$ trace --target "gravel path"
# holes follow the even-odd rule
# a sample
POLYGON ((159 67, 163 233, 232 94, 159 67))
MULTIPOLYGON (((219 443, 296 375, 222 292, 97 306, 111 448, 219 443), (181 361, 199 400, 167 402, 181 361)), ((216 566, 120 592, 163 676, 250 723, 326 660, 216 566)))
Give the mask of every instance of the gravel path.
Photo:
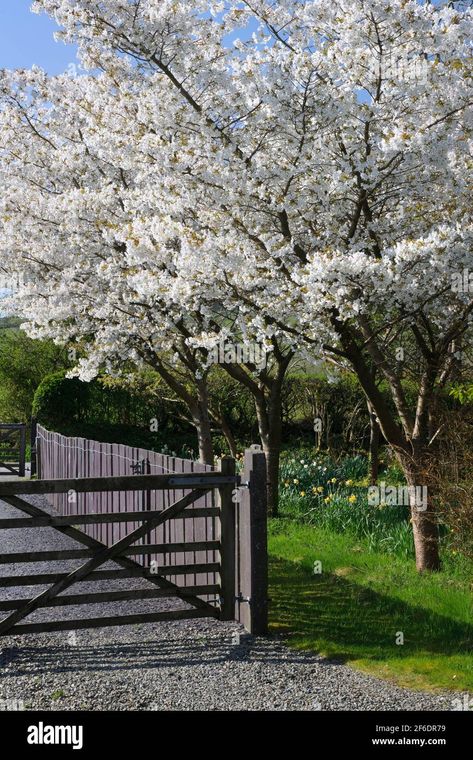
MULTIPOLYGON (((293 651, 286 646, 282 637, 269 636, 256 639, 245 635, 238 624, 201 619, 196 620, 0 638, 0 709, 71 710, 451 710, 453 694, 432 695, 404 690, 313 654, 293 651)), ((0 552, 15 552, 78 547, 76 542, 50 528, 2 531, 0 552)), ((175 600, 148 600, 87 606, 87 616, 156 611, 183 604, 175 600)), ((0 566, 0 575, 64 571, 68 563, 47 563, 0 566)), ((82 583, 78 592, 132 588, 147 581, 132 579, 111 583, 82 583)), ((63 617, 80 618, 78 607, 36 611, 27 622, 63 617)), ((0 589, 0 600, 29 595, 27 586, 11 589, 0 589)), ((0 517, 19 517, 18 511, 0 501, 0 517)), ((40 497, 31 497, 31 503, 47 508, 40 497)), ((38 593, 42 587, 36 586, 29 590, 38 593)))

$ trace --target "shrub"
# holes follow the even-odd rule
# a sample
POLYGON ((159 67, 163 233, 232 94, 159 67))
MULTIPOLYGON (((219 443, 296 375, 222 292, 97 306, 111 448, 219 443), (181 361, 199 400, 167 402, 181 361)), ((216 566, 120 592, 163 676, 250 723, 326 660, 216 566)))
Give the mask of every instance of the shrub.
POLYGON ((10 325, 16 325, 14 320, 7 321, 3 320, 0 332, 0 421, 5 422, 28 422, 30 418, 35 391, 39 384, 45 376, 67 366, 67 359, 64 351, 50 341, 31 340, 25 333, 17 329, 10 329, 10 325))
POLYGON ((109 377, 101 378, 85 383, 76 378, 68 379, 64 370, 52 374, 43 379, 36 391, 33 404, 33 414, 41 424, 50 429, 68 436, 77 436, 107 442, 122 443, 126 445, 169 453, 191 459, 195 451, 189 445, 189 433, 185 425, 175 413, 175 405, 171 405, 157 390, 155 376, 151 379, 135 378, 136 382, 130 386, 113 381, 109 377), (152 420, 157 422, 157 430, 149 424, 152 420))
POLYGON ((83 383, 77 379, 67 379, 63 370, 44 377, 37 389, 34 397, 32 410, 34 415, 40 423, 54 428, 65 423, 84 421, 90 413, 89 405, 91 393, 90 384, 83 383))

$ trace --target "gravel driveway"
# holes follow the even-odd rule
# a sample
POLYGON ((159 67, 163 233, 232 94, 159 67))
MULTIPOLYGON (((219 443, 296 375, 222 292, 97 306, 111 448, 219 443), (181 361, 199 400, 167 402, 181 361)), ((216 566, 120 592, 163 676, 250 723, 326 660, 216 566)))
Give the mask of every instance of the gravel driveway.
MULTIPOLYGON (((182 621, 0 638, 0 709, 75 710, 451 710, 453 694, 432 695, 404 690, 313 654, 291 651, 280 636, 254 638, 246 636, 239 625, 203 619, 182 621)), ((50 528, 1 531, 1 553, 78 547, 78 543, 50 528)), ((158 611, 170 605, 175 609, 181 602, 160 599, 88 606, 86 616, 158 611)), ((0 566, 0 575, 65 571, 68 562, 0 566)), ((131 589, 146 581, 132 579, 104 583, 82 584, 74 591, 131 589)), ((76 607, 36 611, 27 622, 63 617, 80 618, 80 610, 76 607)), ((28 595, 28 587, 0 589, 0 600, 28 595)), ((19 517, 19 512, 0 501, 0 517, 19 517)), ((30 497, 30 502, 47 509, 41 497, 30 497)), ((34 586, 29 590, 38 594, 42 587, 34 586)))

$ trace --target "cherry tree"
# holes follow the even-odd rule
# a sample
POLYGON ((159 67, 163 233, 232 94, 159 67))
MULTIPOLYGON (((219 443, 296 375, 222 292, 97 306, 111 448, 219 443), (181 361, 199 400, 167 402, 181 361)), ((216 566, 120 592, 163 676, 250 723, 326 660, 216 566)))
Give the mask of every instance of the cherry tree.
MULTIPOLYGON (((439 569, 438 532, 429 472, 435 464, 436 396, 449 377, 459 345, 471 340, 472 295, 469 288, 452 288, 452 277, 472 266, 471 182, 473 116, 472 48, 473 16, 467 3, 421 3, 414 0, 226 0, 101 0, 36 0, 34 9, 51 13, 63 29, 62 38, 78 43, 83 67, 104 72, 107 86, 95 106, 100 116, 96 150, 120 155, 123 165, 141 171, 139 194, 126 209, 137 215, 129 227, 109 237, 139 255, 144 240, 164 235, 155 228, 166 221, 166 236, 179 239, 180 273, 174 281, 186 310, 193 306, 208 321, 186 344, 208 348, 219 339, 209 321, 209 302, 223 301, 226 308, 236 308, 260 343, 283 337, 289 350, 334 360, 355 371, 385 437, 401 463, 410 486, 429 485, 428 509, 423 509, 412 499, 412 518, 418 570, 439 569), (420 363, 415 404, 407 399, 402 351, 414 345, 420 363), (374 377, 381 376, 389 390, 395 413, 380 392, 374 377)), ((107 191, 104 187, 89 194, 98 214, 107 207, 107 191)), ((71 316, 58 288, 57 308, 71 316)))
MULTIPOLYGON (((205 357, 199 348, 187 345, 192 316, 183 315, 175 289, 178 249, 172 236, 162 235, 145 255, 143 246, 124 243, 136 225, 145 224, 146 210, 137 215, 134 197, 138 192, 135 173, 127 163, 111 159, 111 155, 96 149, 100 120, 98 106, 110 92, 99 79, 83 77, 75 81, 66 76, 50 79, 41 71, 4 73, 1 84, 2 111, 0 120, 3 184, 1 207, 5 249, 3 267, 20 284, 10 306, 30 320, 29 331, 32 337, 50 337, 69 346, 71 357, 79 355, 75 372, 87 381, 104 369, 114 373, 128 366, 146 363, 154 368, 187 406, 197 431, 201 462, 213 463, 205 357)), ((153 219, 146 222, 151 236, 153 219)))
POLYGON ((257 356, 242 356, 238 366, 231 354, 244 326, 246 343, 251 342, 248 318, 242 321, 234 301, 209 291, 207 282, 190 284, 178 234, 189 222, 184 214, 160 215, 159 203, 149 191, 156 183, 156 169, 139 150, 123 156, 122 146, 127 135, 125 126, 136 116, 125 98, 118 107, 116 81, 108 77, 47 77, 42 70, 4 72, 0 85, 0 138, 4 186, 1 204, 5 258, 2 266, 23 285, 11 301, 11 307, 32 320, 26 327, 33 337, 52 337, 78 356, 75 372, 84 380, 91 380, 99 371, 124 372, 130 364, 152 366, 187 408, 197 432, 200 460, 209 464, 214 463, 211 424, 218 424, 235 452, 232 430, 209 392, 209 376, 216 360, 254 395, 263 448, 268 456, 270 508, 276 512, 279 452, 281 443, 281 387, 291 356, 273 335, 257 356), (111 129, 103 118, 103 111, 121 113, 123 118, 111 129))

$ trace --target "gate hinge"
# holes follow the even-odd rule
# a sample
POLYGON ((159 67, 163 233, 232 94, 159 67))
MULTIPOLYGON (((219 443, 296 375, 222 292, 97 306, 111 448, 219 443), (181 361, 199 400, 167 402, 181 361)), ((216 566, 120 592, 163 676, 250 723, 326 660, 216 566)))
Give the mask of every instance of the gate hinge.
POLYGON ((240 603, 246 603, 251 604, 251 597, 245 597, 240 593, 239 595, 235 597, 235 600, 239 602, 240 603))

